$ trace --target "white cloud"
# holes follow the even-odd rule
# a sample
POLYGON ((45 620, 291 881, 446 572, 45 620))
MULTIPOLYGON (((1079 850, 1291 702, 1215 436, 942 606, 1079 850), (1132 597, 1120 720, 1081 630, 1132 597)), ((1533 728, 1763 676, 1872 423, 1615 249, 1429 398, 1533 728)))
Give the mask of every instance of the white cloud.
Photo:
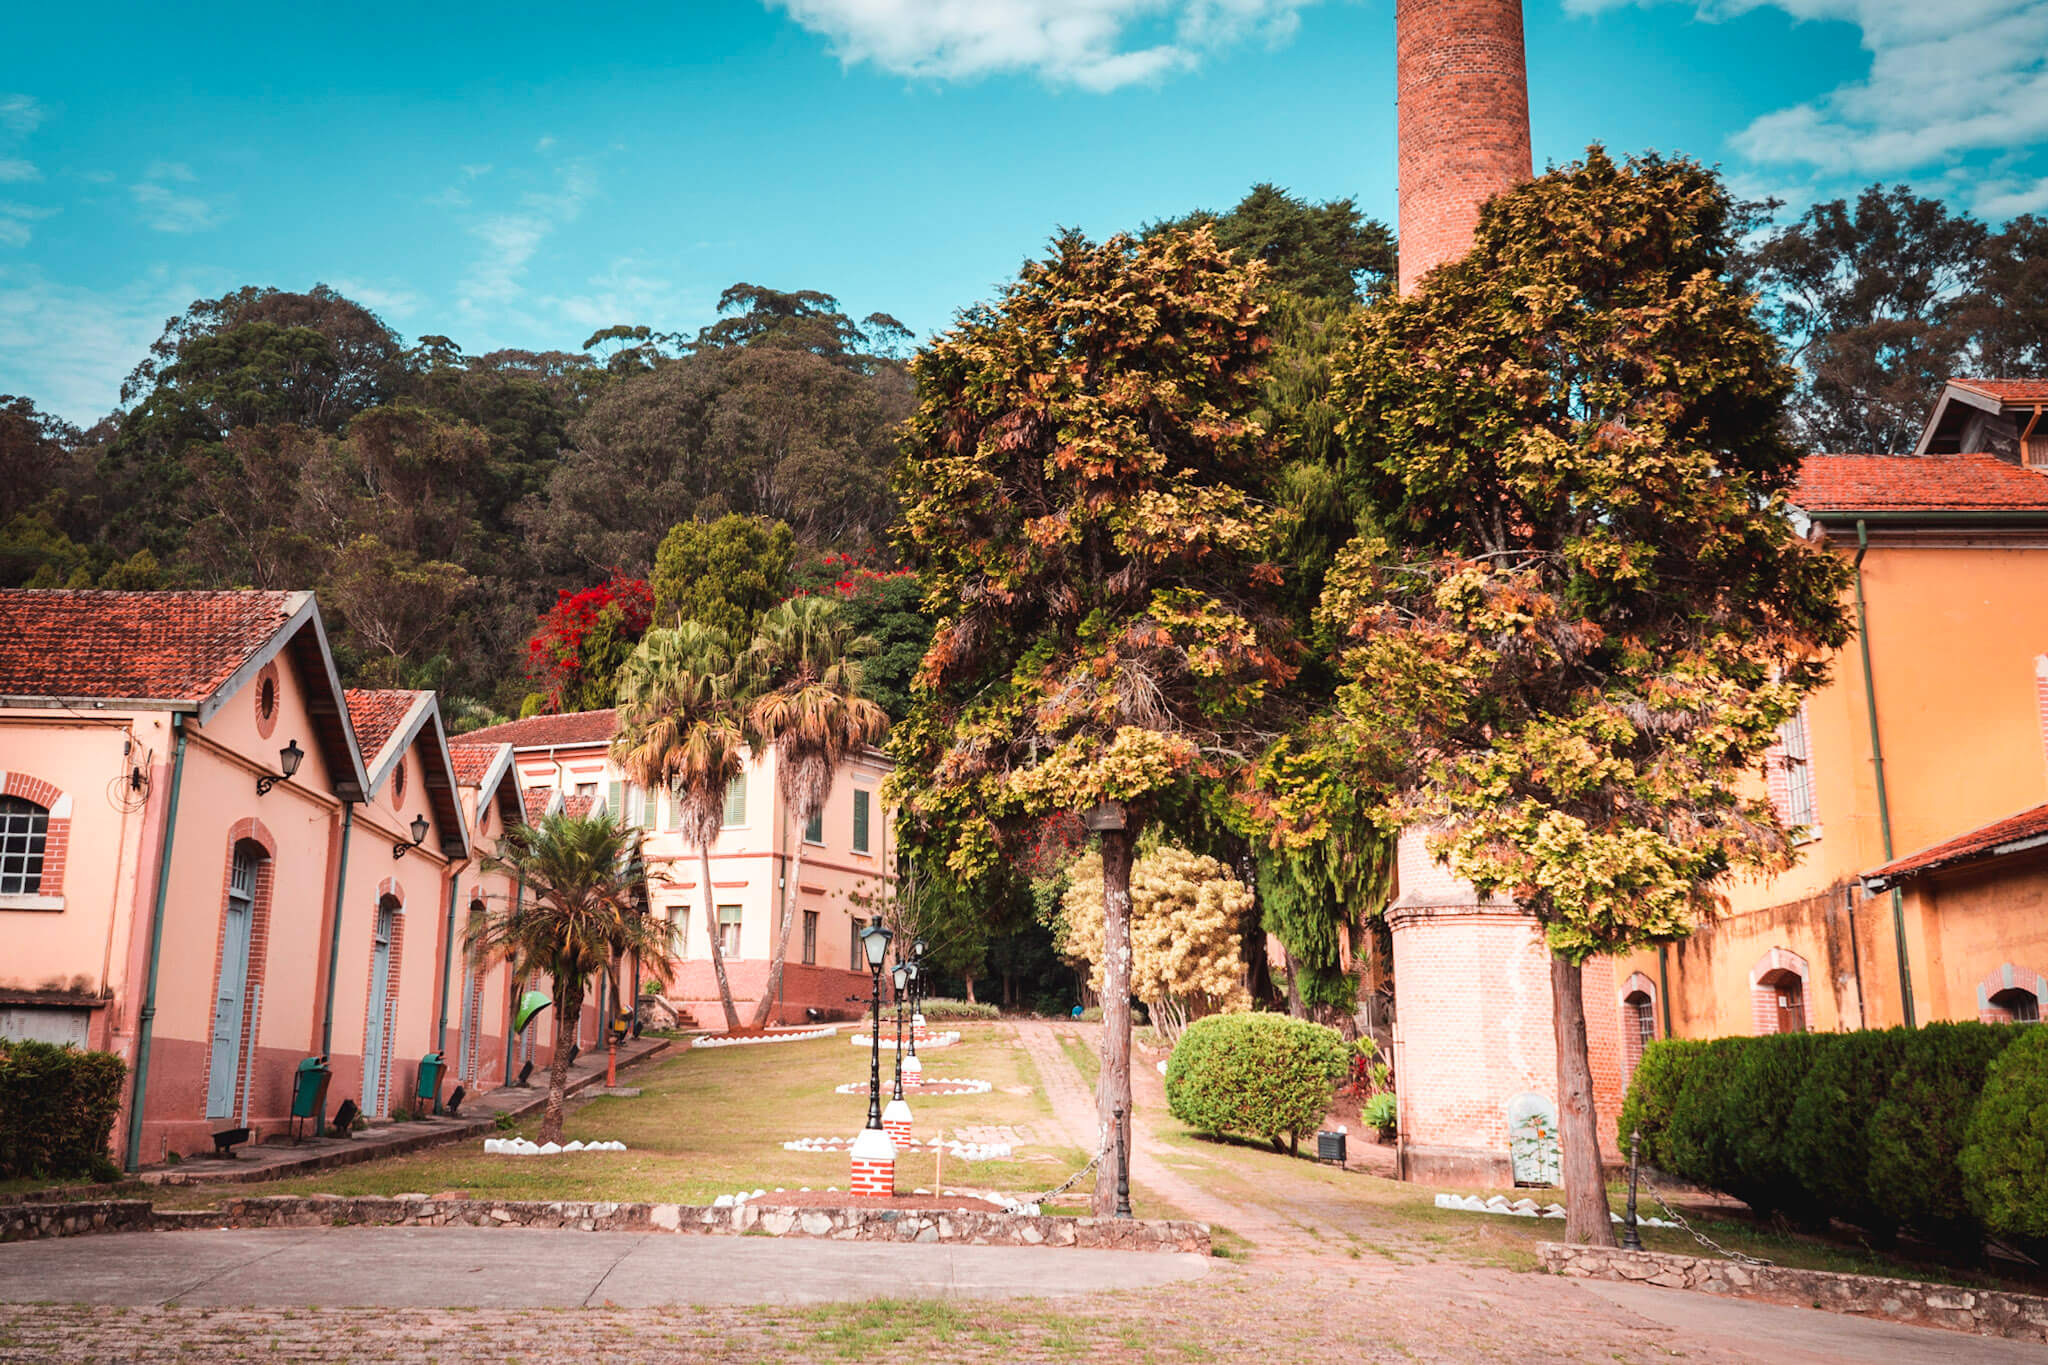
POLYGON ((225 205, 176 187, 193 183, 197 178, 185 164, 158 161, 150 165, 143 179, 130 186, 130 191, 148 226, 157 231, 182 234, 213 228, 225 218, 225 205))
POLYGON ((25 135, 33 131, 42 122, 45 115, 40 105, 32 97, 22 94, 0 95, 0 128, 16 134, 25 135))
MULTIPOLYGON (((1854 24, 1871 59, 1869 75, 1817 98, 1761 115, 1733 139, 1735 150, 1758 163, 1805 166, 1822 175, 1880 177, 1954 164, 1967 157, 2038 147, 2048 142, 2048 0, 1687 0, 1701 18, 1711 22, 1770 7, 1802 20, 1854 24)), ((1566 9, 1583 14, 1656 0, 1566 0, 1566 9)), ((1978 209, 1987 213, 2000 196, 1987 185, 1978 187, 1978 209)))
POLYGON ((540 300, 567 321, 592 331, 615 324, 649 324, 659 328, 664 320, 687 314, 710 311, 707 304, 656 271, 655 265, 642 257, 629 255, 615 259, 605 272, 587 278, 588 292, 567 296, 552 296, 540 300))
POLYGON ((1989 219, 2000 220, 2023 214, 2048 212, 2048 178, 2028 179, 1991 179, 1976 185, 1972 206, 1979 215, 1989 219))
POLYGON ((0 246, 20 247, 28 244, 32 236, 31 223, 53 216, 60 210, 54 208, 24 204, 16 202, 0 201, 0 246))
POLYGON ((8 375, 8 386, 34 398, 40 407, 84 426, 96 421, 116 405, 120 383, 162 331, 166 319, 181 312, 193 300, 220 292, 230 282, 217 272, 175 275, 159 270, 110 289, 96 290, 55 282, 34 267, 0 267, 0 372, 8 375))
POLYGON ((345 296, 368 307, 388 320, 394 317, 403 317, 413 312, 420 306, 421 300, 417 294, 401 285, 380 285, 372 282, 349 278, 336 278, 330 282, 334 289, 345 296))
POLYGON ((522 196, 518 211, 490 216, 472 226, 469 233, 483 243, 484 249, 460 285, 460 304, 467 311, 511 303, 523 293, 526 267, 545 239, 559 226, 574 221, 594 189, 594 178, 582 164, 572 163, 558 171, 556 187, 549 192, 533 192, 522 196))
POLYGON ((0 158, 0 183, 36 181, 43 179, 40 170, 32 163, 26 160, 15 158, 0 158))
POLYGON ((1316 0, 766 0, 805 27, 826 37, 843 63, 871 63, 895 74, 928 79, 967 79, 996 73, 1031 72, 1055 84, 1102 92, 1196 66, 1205 55, 1256 36, 1276 43, 1293 35, 1300 10, 1316 0))

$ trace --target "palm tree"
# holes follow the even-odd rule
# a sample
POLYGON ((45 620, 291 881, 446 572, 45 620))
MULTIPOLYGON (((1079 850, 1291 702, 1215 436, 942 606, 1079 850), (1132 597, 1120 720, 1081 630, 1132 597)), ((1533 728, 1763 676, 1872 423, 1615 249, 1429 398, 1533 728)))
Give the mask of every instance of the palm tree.
POLYGON ((485 871, 516 873, 531 894, 495 909, 487 905, 473 910, 465 932, 466 951, 480 971, 501 960, 509 963, 514 979, 545 973, 551 978, 557 1037, 549 1068, 549 1091, 540 1131, 541 1142, 560 1142, 571 1047, 589 978, 608 969, 621 952, 640 952, 657 978, 665 980, 674 927, 656 917, 637 914, 635 895, 644 885, 644 873, 637 857, 637 834, 607 812, 584 817, 550 816, 537 826, 513 825, 505 831, 498 854, 483 857, 485 871))
POLYGON ((744 769, 742 715, 732 642, 724 631, 687 620, 677 627, 650 629, 622 668, 618 679, 619 730, 611 751, 627 776, 648 791, 668 789, 677 804, 682 838, 698 849, 705 925, 713 968, 729 1032, 740 1028, 725 964, 711 881, 709 850, 721 827, 728 786, 744 769))
MULTIPOLYGON (((747 710, 748 731, 759 747, 776 750, 779 790, 801 833, 825 802, 840 764, 860 749, 880 741, 889 723, 881 707, 863 695, 860 655, 872 646, 866 637, 856 638, 832 599, 808 596, 790 599, 762 614, 742 668, 757 694, 747 710)), ((756 1029, 766 1024, 779 995, 803 864, 804 841, 798 837, 767 980, 753 1020, 756 1029)))

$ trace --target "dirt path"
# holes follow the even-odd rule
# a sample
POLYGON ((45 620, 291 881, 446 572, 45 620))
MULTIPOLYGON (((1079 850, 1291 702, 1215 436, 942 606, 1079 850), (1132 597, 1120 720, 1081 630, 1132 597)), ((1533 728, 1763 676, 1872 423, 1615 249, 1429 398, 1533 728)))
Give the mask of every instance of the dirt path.
MULTIPOLYGON (((1188 1217, 1225 1227, 1265 1250, 1314 1250, 1313 1242, 1257 1209, 1218 1197, 1164 1165, 1156 1154, 1159 1146, 1152 1116, 1163 1111, 1163 1094, 1156 1071, 1140 1075, 1146 1068, 1133 1058, 1134 1115, 1131 1181, 1168 1201, 1188 1217)), ((1095 1098, 1059 1044, 1060 1032, 1075 1033, 1075 1026, 1046 1021, 1023 1020, 1013 1026, 1038 1071, 1061 1126, 1084 1151, 1095 1151, 1100 1141, 1095 1098)), ((1099 1029, 1089 1029, 1084 1034, 1092 1047, 1099 1029)))

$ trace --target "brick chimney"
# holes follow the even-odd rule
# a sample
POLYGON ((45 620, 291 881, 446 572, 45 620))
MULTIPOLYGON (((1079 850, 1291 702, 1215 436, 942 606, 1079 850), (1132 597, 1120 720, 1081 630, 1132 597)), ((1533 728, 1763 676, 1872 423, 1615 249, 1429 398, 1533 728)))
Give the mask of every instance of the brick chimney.
POLYGON ((1427 271, 1468 251, 1481 206, 1491 197, 1532 177, 1532 166, 1521 0, 1396 0, 1399 169, 1399 289, 1406 295, 1427 271))

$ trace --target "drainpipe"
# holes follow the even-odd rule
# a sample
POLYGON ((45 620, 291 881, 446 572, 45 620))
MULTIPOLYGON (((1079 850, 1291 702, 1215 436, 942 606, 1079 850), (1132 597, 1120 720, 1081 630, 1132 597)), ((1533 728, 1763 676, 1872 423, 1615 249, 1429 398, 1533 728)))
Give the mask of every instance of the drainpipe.
POLYGON ((182 713, 172 713, 171 723, 176 739, 171 787, 169 794, 152 911, 144 1000, 139 1015, 137 1049, 124 1166, 131 1173, 140 1169, 142 1129, 145 1114, 161 950, 177 818, 188 735, 184 727, 182 713))
MULTIPOLYGON (((1873 755, 1884 858, 1889 863, 1894 856, 1886 777, 1870 653, 1867 603, 1865 598, 1862 563, 1869 546, 1866 520, 1860 517, 1856 523, 1858 549, 1854 561, 1855 586, 1860 654, 1866 698, 1869 735, 1873 755)), ((1903 1023, 1908 1029, 1916 1026, 1903 913, 1902 893, 1896 883, 1889 892, 1895 933, 1903 1023)))
POLYGON ((446 931, 440 988, 440 999, 435 1052, 444 1053, 453 955, 453 941, 455 930, 456 905, 458 900, 461 870, 459 866, 451 873, 446 918, 446 931))
POLYGON ((1659 997, 1662 1008, 1664 1031, 1664 1038, 1669 1039, 1675 1036, 1673 1031, 1668 966, 1668 944, 1659 943, 1658 951, 1659 980, 1660 984, 1659 997))
MULTIPOLYGON (((332 909, 332 923, 327 968, 327 976, 321 1038, 321 1055, 323 1059, 331 1059, 336 987, 348 867, 348 859, 355 803, 344 801, 344 819, 335 893, 332 909)), ((315 1135, 324 1135, 326 1131, 325 1111, 315 1116, 315 1135)))

